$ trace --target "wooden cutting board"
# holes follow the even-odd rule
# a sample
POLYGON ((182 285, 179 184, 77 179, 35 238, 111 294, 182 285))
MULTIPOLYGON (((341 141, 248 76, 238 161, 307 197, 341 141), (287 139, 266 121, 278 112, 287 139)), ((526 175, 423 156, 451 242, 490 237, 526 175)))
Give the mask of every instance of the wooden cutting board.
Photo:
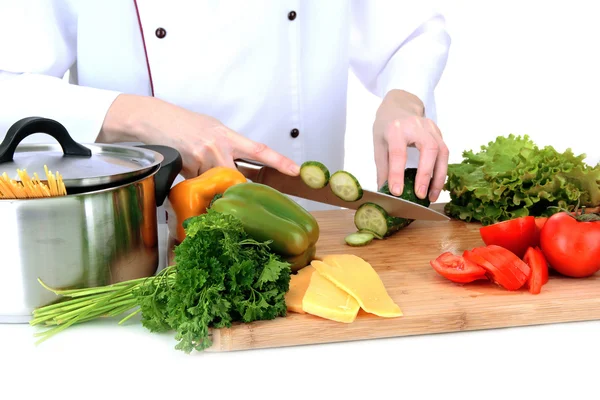
MULTIPOLYGON (((340 323, 305 314, 289 313, 287 317, 268 321, 259 321, 247 324, 237 324, 227 329, 212 330, 213 346, 207 351, 229 351, 290 346, 462 331, 477 330, 600 319, 600 273, 586 279, 573 279, 551 274, 549 281, 538 295, 532 295, 525 288, 516 292, 509 292, 490 283, 455 284, 438 275, 428 262, 447 250, 461 255, 464 250, 483 245, 479 233, 479 224, 456 221, 441 222, 417 221, 387 240, 375 240, 366 247, 351 247, 345 244, 344 237, 355 230, 352 210, 313 212, 320 226, 320 237, 317 248, 317 256, 338 253, 351 253, 363 258, 376 269, 392 299, 402 308, 404 316, 396 318, 382 318, 360 311, 356 321, 350 324, 340 323)), ((442 205, 435 205, 431 208, 441 209, 442 205)))

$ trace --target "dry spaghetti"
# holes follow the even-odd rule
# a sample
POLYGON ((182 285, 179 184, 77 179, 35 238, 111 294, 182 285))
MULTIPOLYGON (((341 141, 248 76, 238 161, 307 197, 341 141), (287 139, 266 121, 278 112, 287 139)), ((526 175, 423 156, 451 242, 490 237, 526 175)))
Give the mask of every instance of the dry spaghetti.
POLYGON ((17 169, 20 181, 12 179, 4 172, 0 177, 0 199, 19 199, 49 197, 62 196, 67 195, 65 186, 61 175, 57 171, 56 176, 45 165, 44 168, 47 180, 45 182, 40 180, 38 174, 34 173, 33 180, 28 174, 25 169, 21 170, 17 169))

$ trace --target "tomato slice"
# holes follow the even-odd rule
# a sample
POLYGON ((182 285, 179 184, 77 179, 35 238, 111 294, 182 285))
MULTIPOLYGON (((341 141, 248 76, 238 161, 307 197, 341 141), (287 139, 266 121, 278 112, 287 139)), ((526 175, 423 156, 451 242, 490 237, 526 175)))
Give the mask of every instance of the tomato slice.
POLYGON ((506 249, 496 245, 490 245, 485 248, 488 254, 486 258, 492 262, 504 263, 514 271, 517 278, 524 283, 526 283, 530 276, 531 270, 529 266, 512 252, 506 249), (493 261, 489 259, 493 259, 493 261))
POLYGON ((490 225, 484 226, 480 228, 480 234, 483 241, 486 245, 495 245, 500 246, 512 252, 521 259, 529 247, 535 246, 536 236, 536 226, 535 217, 531 216, 526 216, 500 222, 490 225))
POLYGON ((541 250, 537 247, 530 247, 527 251, 524 257, 524 262, 528 264, 531 269, 531 274, 527 283, 530 293, 535 294, 539 294, 543 285, 547 283, 549 279, 548 264, 541 250))
POLYGON ((462 255, 464 259, 473 263, 485 269, 486 271, 486 276, 493 282, 509 290, 517 290, 512 288, 517 285, 511 283, 517 280, 511 272, 496 266, 472 250, 465 250, 462 255))
POLYGON ((435 259, 429 262, 437 273, 453 282, 460 283, 468 283, 482 279, 487 279, 485 269, 461 257, 450 252, 444 252, 435 259))
MULTIPOLYGON (((515 264, 511 258, 506 256, 505 252, 515 257, 517 257, 509 251, 500 247, 496 248, 488 246, 484 247, 479 247, 472 250, 467 250, 462 254, 465 259, 474 263, 485 269, 489 278, 494 282, 507 290, 515 291, 521 288, 527 280, 529 274, 525 275, 515 264)), ((529 266, 525 265, 526 269, 529 266)))

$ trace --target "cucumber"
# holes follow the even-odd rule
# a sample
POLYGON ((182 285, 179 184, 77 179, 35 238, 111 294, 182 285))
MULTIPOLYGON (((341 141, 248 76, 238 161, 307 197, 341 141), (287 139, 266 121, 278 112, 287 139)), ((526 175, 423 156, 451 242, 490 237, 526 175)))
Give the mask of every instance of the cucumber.
POLYGON ((354 216, 354 221, 356 228, 360 231, 371 231, 383 238, 387 237, 404 227, 408 225, 407 220, 402 219, 390 216, 388 214, 382 207, 374 203, 366 202, 357 209, 354 216))
POLYGON ((304 183, 310 187, 314 189, 319 189, 324 187, 328 184, 330 177, 330 173, 326 166, 320 162, 314 161, 306 161, 301 165, 300 172, 300 176, 304 183))
POLYGON ((330 177, 329 182, 332 191, 336 196, 345 201, 352 202, 362 199, 363 191, 361 186, 357 179, 351 174, 345 171, 337 171, 330 177))
POLYGON ((415 182, 416 178, 417 170, 416 168, 406 168, 404 175, 404 188, 402 193, 400 196, 396 196, 391 193, 388 184, 387 179, 382 186, 378 191, 383 193, 404 199, 427 207, 430 205, 430 201, 428 197, 421 199, 417 197, 415 189, 415 182))
MULTIPOLYGON (((372 231, 385 238, 406 227, 411 224, 414 220, 404 218, 389 216, 385 209, 374 203, 365 203, 358 208, 354 217, 354 222, 357 229, 372 231)), ((403 193, 399 196, 395 196, 427 207, 430 203, 429 198, 421 199, 416 196, 414 186, 417 168, 406 168, 405 171, 403 193)), ((378 191, 385 194, 392 195, 389 189, 387 180, 378 191)))
POLYGON ((361 229, 363 230, 358 230, 358 233, 368 233, 374 236, 375 239, 379 239, 380 240, 384 239, 384 237, 380 235, 373 231, 366 229, 361 229))
POLYGON ((348 234, 345 238, 345 242, 349 245, 355 247, 364 246, 370 243, 374 239, 374 235, 369 232, 353 232, 355 233, 348 234))

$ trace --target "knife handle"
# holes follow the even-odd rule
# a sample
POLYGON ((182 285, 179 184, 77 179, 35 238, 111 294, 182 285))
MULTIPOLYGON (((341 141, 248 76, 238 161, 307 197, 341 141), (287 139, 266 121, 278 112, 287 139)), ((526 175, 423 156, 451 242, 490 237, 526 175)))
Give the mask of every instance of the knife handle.
POLYGON ((235 159, 234 162, 238 170, 248 179, 253 182, 258 182, 259 180, 260 174, 264 165, 258 162, 244 159, 235 159))

